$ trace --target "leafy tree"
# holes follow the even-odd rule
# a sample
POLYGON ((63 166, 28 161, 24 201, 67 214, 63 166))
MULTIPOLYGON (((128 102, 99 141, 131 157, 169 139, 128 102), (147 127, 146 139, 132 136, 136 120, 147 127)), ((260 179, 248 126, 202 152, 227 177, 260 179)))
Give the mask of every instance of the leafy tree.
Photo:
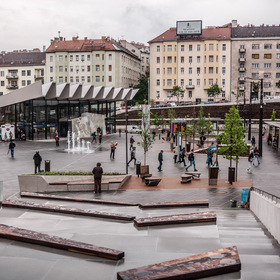
POLYGON ((272 121, 276 121, 276 112, 273 108, 272 116, 271 114, 271 119, 272 121))
POLYGON ((243 96, 242 95, 241 90, 240 92, 241 86, 236 86, 235 88, 236 92, 232 91, 231 93, 236 97, 236 102, 238 107, 238 101, 239 97, 243 96))
POLYGON ((142 126, 140 130, 140 134, 141 142, 137 142, 137 144, 143 147, 144 155, 144 165, 146 165, 146 155, 149 149, 151 148, 154 141, 153 136, 148 132, 150 132, 149 113, 145 113, 142 111, 138 113, 141 117, 142 121, 142 126))
POLYGON ((223 91, 221 90, 223 89, 219 88, 218 84, 214 84, 209 88, 207 89, 208 97, 213 97, 215 100, 216 96, 221 95, 219 94, 223 91))
POLYGON ((230 167, 232 167, 232 160, 236 162, 236 179, 237 177, 237 163, 238 165, 240 155, 247 151, 247 145, 244 139, 245 135, 242 121, 240 117, 238 109, 234 106, 230 108, 229 113, 226 113, 224 123, 224 131, 221 135, 216 138, 223 144, 218 151, 220 155, 221 153, 225 159, 230 160, 230 167))
POLYGON ((170 127, 172 122, 176 117, 176 113, 175 109, 172 108, 168 110, 168 119, 167 123, 169 126, 170 127))
POLYGON ((139 89, 137 93, 133 99, 128 101, 128 105, 135 105, 136 103, 141 104, 146 104, 148 100, 148 87, 149 75, 141 75, 139 79, 138 78, 138 83, 135 87, 134 85, 134 89, 139 89))
POLYGON ((277 87, 280 88, 280 79, 276 84, 277 87))
POLYGON ((174 86, 172 90, 172 96, 175 96, 177 99, 177 103, 179 103, 179 97, 183 94, 185 90, 179 86, 177 85, 178 86, 174 86))
POLYGON ((208 120, 206 122, 206 132, 208 135, 212 133, 213 129, 213 125, 211 121, 210 120, 210 112, 208 115, 208 120))

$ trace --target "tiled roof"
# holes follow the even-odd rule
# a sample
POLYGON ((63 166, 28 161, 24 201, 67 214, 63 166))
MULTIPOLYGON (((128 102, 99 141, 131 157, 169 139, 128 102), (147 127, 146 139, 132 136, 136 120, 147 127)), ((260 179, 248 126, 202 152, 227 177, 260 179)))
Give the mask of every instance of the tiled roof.
POLYGON ((240 27, 232 28, 232 38, 243 38, 270 37, 280 37, 280 26, 247 26, 243 27, 240 27))
POLYGON ((165 41, 170 41, 191 40, 199 40, 212 39, 225 40, 229 40, 231 37, 231 29, 228 27, 212 27, 204 29, 202 29, 202 35, 193 37, 194 36, 186 37, 181 37, 176 35, 176 28, 173 27, 171 28, 155 38, 153 40, 149 41, 149 43, 165 41))
POLYGON ((22 53, 7 53, 3 54, 0 58, 0 66, 24 66, 41 65, 45 65, 45 59, 46 55, 45 52, 28 52, 24 53, 20 52, 22 53))

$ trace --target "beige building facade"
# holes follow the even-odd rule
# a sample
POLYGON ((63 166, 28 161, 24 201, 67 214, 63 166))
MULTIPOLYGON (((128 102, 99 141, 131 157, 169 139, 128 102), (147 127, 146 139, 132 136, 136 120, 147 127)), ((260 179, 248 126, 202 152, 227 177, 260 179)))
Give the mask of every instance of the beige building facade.
POLYGON ((177 97, 172 96, 172 87, 179 86, 185 91, 179 98, 179 102, 183 103, 186 102, 199 103, 208 101, 212 99, 208 97, 207 90, 209 87, 216 83, 222 88, 222 92, 218 99, 226 100, 230 98, 230 69, 231 65, 230 60, 231 50, 230 27, 220 28, 211 27, 203 30, 200 36, 195 36, 181 37, 176 34, 176 28, 171 28, 150 42, 150 99, 157 103, 172 102, 177 101, 177 97))

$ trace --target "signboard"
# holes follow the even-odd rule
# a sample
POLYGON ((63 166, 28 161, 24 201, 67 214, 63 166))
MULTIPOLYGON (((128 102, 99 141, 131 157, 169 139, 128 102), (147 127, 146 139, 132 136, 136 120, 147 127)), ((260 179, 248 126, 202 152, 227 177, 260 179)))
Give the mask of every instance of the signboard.
POLYGON ((177 30, 177 35, 181 36, 184 35, 201 35, 202 33, 202 21, 200 20, 196 20, 194 21, 178 21, 176 22, 177 30))

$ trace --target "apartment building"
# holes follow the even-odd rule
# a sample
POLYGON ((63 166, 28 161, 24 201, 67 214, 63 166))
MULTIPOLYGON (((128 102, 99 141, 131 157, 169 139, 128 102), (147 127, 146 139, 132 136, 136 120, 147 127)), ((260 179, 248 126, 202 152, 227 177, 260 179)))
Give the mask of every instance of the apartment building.
POLYGON ((234 92, 237 86, 244 95, 249 97, 251 81, 258 82, 263 78, 263 90, 264 96, 280 96, 280 89, 275 85, 280 79, 280 26, 256 26, 250 25, 243 27, 238 25, 236 21, 233 21, 232 28, 232 63, 231 86, 234 92))
POLYGON ((87 39, 79 40, 77 36, 68 41, 61 37, 51 41, 51 45, 46 49, 46 81, 51 82, 55 82, 58 84, 66 83, 75 84, 79 83, 85 85, 94 84, 95 86, 118 87, 131 87, 137 84, 140 74, 140 58, 135 54, 107 36, 100 39, 87 39))
POLYGON ((4 95, 14 90, 19 89, 40 80, 44 83, 45 67, 45 52, 42 52, 38 49, 33 49, 32 51, 22 50, 24 51, 2 52, 0 55, 0 95, 4 95))
POLYGON ((149 42, 150 46, 150 98, 156 103, 176 101, 178 99, 172 96, 172 88, 177 85, 182 87, 185 91, 180 97, 179 102, 189 102, 200 103, 209 100, 207 93, 207 89, 216 83, 223 89, 220 98, 225 100, 230 98, 230 88, 231 84, 230 80, 231 60, 231 27, 209 27, 202 30, 200 35, 189 35, 185 36, 177 35, 177 28, 171 28, 149 42))

